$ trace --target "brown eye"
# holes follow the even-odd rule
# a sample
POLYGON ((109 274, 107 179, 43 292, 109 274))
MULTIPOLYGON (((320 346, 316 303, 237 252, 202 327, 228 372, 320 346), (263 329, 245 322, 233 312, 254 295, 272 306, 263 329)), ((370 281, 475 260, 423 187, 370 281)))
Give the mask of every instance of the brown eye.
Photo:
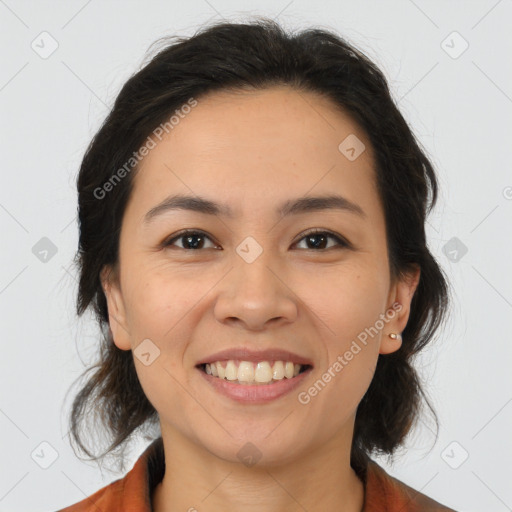
MULTIPOLYGON (((192 230, 186 230, 174 236, 170 239, 164 242, 163 245, 165 247, 174 246, 176 241, 182 241, 182 247, 178 246, 178 248, 186 250, 197 250, 205 248, 205 240, 211 240, 211 238, 202 231, 192 230)), ((217 247, 214 243, 213 248, 217 247)))
MULTIPOLYGON (((219 248, 206 233, 199 230, 192 230, 188 229, 181 232, 173 236, 162 244, 163 247, 169 247, 173 246, 177 248, 189 251, 212 248, 218 249, 219 248), (207 244, 209 240, 212 244, 209 248, 207 244), (176 245, 176 242, 180 242, 181 245, 176 245)), ((295 245, 303 242, 304 240, 307 245, 306 250, 323 251, 334 248, 350 248, 350 244, 345 240, 339 236, 329 231, 319 229, 315 229, 306 233, 295 245), (328 247, 329 240, 333 240, 335 244, 328 247)))
POLYGON ((304 239, 309 246, 305 249, 312 250, 326 250, 333 247, 326 247, 329 239, 336 241, 334 247, 344 247, 348 248, 349 244, 344 240, 335 234, 328 231, 316 229, 310 231, 300 239, 299 243, 304 239))

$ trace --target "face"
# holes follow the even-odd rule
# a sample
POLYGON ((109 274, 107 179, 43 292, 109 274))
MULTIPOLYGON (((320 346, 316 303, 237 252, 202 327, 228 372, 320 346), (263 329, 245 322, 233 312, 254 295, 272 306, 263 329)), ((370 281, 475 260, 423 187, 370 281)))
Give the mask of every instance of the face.
POLYGON ((388 338, 388 333, 400 333, 405 327, 419 272, 395 282, 390 277, 384 214, 377 191, 372 148, 363 131, 328 100, 309 92, 298 92, 286 87, 276 87, 256 92, 214 93, 203 99, 145 156, 134 180, 133 192, 123 217, 118 268, 102 272, 114 342, 121 350, 133 350, 136 370, 145 394, 159 413, 162 432, 224 460, 237 462, 239 450, 249 442, 257 448, 262 462, 270 465, 295 460, 327 445, 350 442, 356 410, 371 381, 378 356, 398 350, 401 341, 388 338), (245 379, 276 377, 271 383, 239 383, 208 374, 198 363, 219 361, 230 377, 245 379), (299 376, 283 378, 278 360, 298 364, 299 376), (161 207, 167 198, 178 195, 195 197, 195 208, 188 202, 161 207), (201 208, 199 198, 216 203, 219 209, 201 208), (303 201, 309 198, 339 196, 338 201, 303 201), (216 354, 227 349, 240 352, 216 354))

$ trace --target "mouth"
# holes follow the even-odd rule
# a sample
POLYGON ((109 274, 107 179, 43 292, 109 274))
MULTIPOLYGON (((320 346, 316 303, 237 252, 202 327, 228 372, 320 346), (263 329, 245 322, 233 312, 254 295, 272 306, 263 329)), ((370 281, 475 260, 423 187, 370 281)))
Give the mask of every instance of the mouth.
POLYGON ((288 395, 305 381, 313 370, 312 360, 308 358, 289 351, 276 348, 256 351, 246 347, 238 347, 223 350, 210 355, 196 362, 196 368, 210 389, 217 393, 237 402, 247 404, 264 404, 288 395))
POLYGON ((263 386, 274 385, 282 381, 294 379, 300 375, 312 369, 312 364, 302 364, 287 360, 270 360, 250 361, 238 359, 227 359, 198 364, 196 367, 201 371, 214 379, 228 381, 234 384, 254 386, 263 386))
POLYGON ((213 361, 209 363, 202 363, 196 366, 207 385, 216 392, 233 401, 247 405, 265 404, 288 395, 305 381, 313 369, 313 365, 280 360, 267 360, 254 362, 244 360, 230 359, 213 361))

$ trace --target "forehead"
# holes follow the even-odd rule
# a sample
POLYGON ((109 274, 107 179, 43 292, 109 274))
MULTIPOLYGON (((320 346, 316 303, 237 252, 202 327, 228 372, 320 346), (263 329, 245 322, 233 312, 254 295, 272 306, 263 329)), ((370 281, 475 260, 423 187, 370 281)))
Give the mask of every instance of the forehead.
POLYGON ((173 191, 212 197, 224 197, 233 207, 235 214, 241 215, 246 208, 264 207, 268 202, 308 194, 308 192, 338 192, 349 198, 363 194, 375 196, 373 157, 369 141, 361 128, 346 114, 328 99, 316 93, 294 90, 283 85, 256 91, 224 91, 211 93, 197 99, 197 105, 189 109, 162 137, 143 159, 135 176, 133 200, 150 207, 173 191), (356 159, 349 159, 344 151, 347 141, 358 144, 357 151, 364 149, 356 159))

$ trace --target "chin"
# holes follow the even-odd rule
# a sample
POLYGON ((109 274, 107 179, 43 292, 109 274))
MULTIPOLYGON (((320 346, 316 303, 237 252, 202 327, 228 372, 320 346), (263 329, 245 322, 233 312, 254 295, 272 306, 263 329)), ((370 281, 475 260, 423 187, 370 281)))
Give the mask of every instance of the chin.
MULTIPOLYGON (((292 463, 300 456, 301 449, 306 448, 295 442, 296 436, 290 436, 290 432, 285 432, 283 427, 281 435, 276 431, 269 435, 268 432, 262 433, 259 427, 260 431, 251 435, 250 431, 236 439, 230 438, 226 443, 222 444, 219 439, 211 440, 203 445, 210 453, 223 460, 231 463, 242 464, 249 468, 266 468, 276 467, 292 463)), ((303 434, 296 437, 303 440, 303 434)))

